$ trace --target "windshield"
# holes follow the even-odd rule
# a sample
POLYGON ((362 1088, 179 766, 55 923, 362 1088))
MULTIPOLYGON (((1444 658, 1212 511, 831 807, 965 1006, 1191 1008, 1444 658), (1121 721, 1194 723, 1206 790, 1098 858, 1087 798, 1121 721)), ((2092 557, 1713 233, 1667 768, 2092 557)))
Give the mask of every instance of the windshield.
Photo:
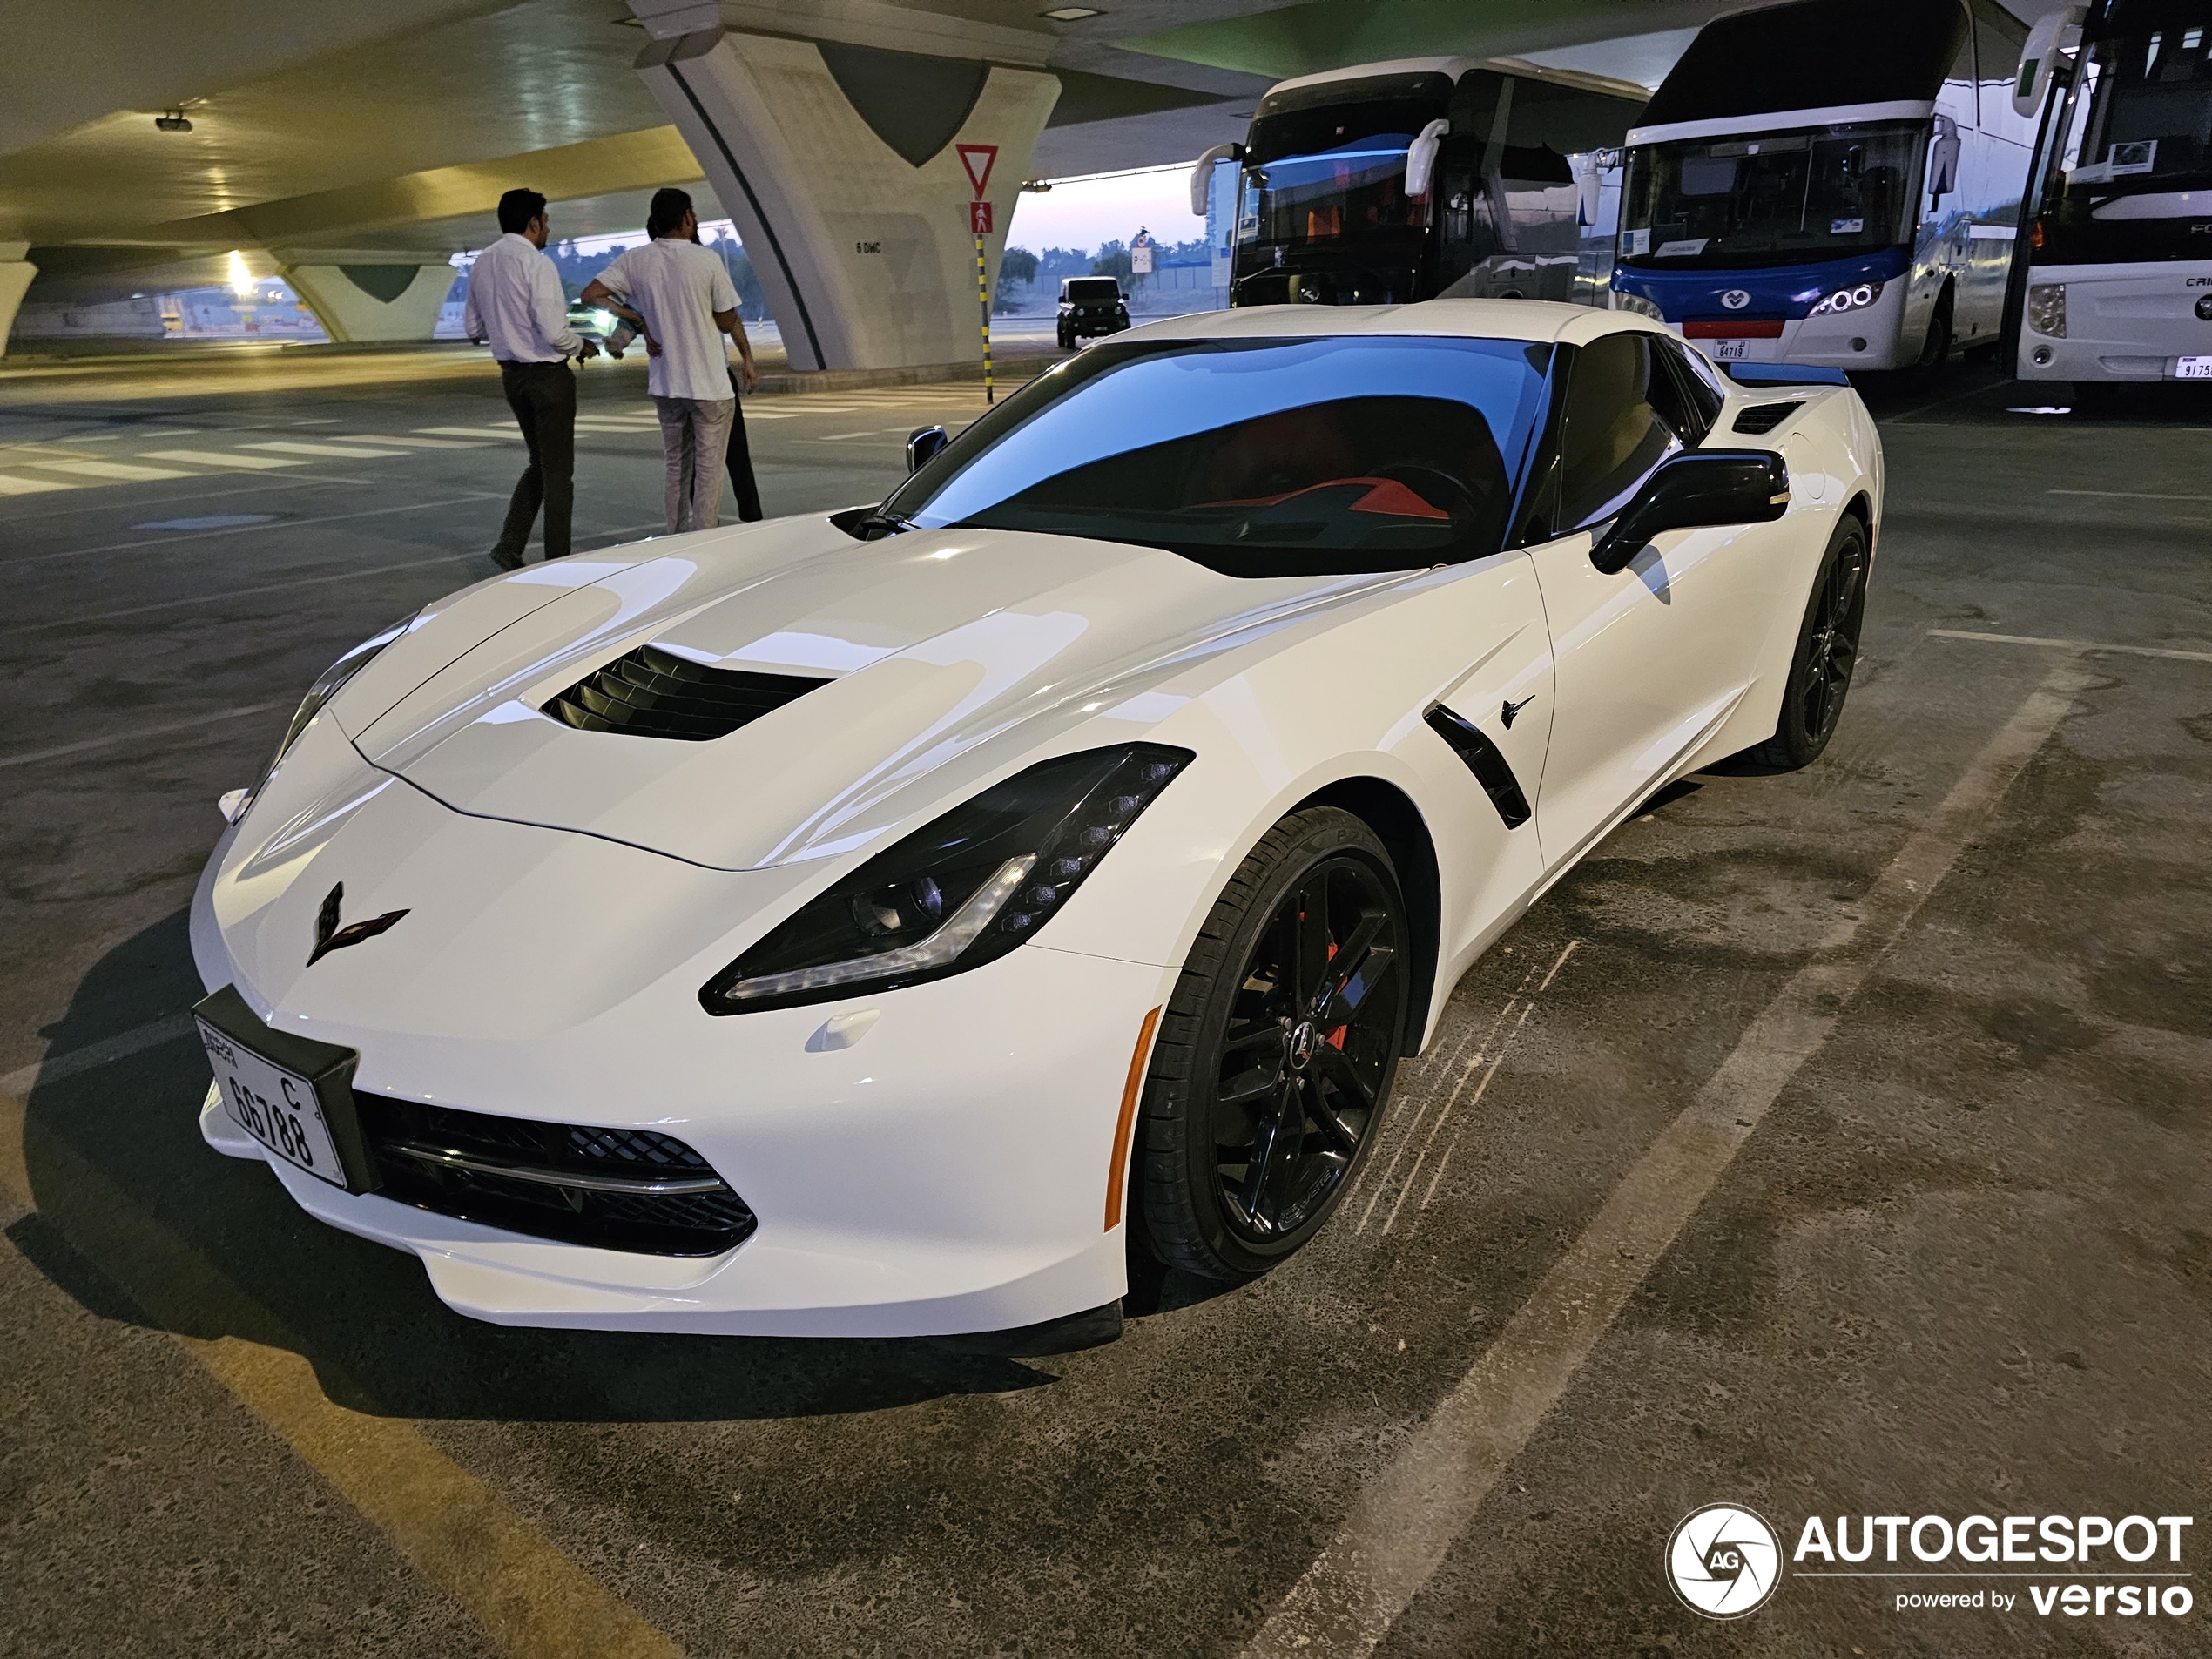
POLYGON ((1426 226, 1428 201, 1408 199, 1403 190, 1407 156, 1414 134, 1387 132, 1353 140, 1317 153, 1285 157, 1248 168, 1244 173, 1238 234, 1240 241, 1338 244, 1371 239, 1375 234, 1426 226))
POLYGON ((1120 297, 1118 280, 1111 277, 1069 279, 1063 283, 1063 299, 1070 304, 1118 303, 1120 297))
POLYGON ((1525 342, 1410 336, 1288 340, 1157 341, 1097 345, 1050 371, 977 422, 893 495, 881 510, 914 525, 1040 531, 1166 548, 1228 575, 1260 577, 1396 570, 1480 556, 1499 550, 1542 391, 1551 348, 1525 342))
MULTIPOLYGON (((2085 51, 2067 115, 2061 163, 2067 195, 2094 202, 2121 195, 2168 191, 2212 177, 2212 3, 2194 21, 2186 19, 2187 7, 2161 26, 2098 39, 2085 51)), ((2191 212, 2188 206, 2176 206, 2176 217, 2191 212)))
POLYGON ((1911 242, 1925 123, 1888 123, 1844 125, 1735 139, 1700 139, 1638 146, 1632 154, 1622 212, 1621 257, 1625 263, 1669 268, 1804 263, 1911 242))

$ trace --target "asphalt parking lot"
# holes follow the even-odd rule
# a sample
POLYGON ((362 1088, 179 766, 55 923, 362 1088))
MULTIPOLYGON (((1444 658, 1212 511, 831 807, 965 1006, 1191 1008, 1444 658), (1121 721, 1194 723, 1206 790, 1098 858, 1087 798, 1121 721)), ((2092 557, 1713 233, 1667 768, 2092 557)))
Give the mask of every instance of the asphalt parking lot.
MULTIPOLYGON (((1877 388, 1890 475, 1859 678, 1829 753, 1792 776, 1727 765, 1682 785, 1602 846, 1461 981, 1438 1041, 1406 1068, 1379 1155, 1327 1232, 1270 1278, 1234 1290, 1146 1273, 1118 1344, 1055 1359, 988 1359, 921 1343, 669 1339, 497 1330, 446 1312, 413 1260, 308 1222, 264 1170, 208 1152, 193 1125, 208 1074, 183 1011, 197 995, 184 918, 225 790, 252 780, 302 688, 340 651, 428 598, 482 576, 519 459, 495 376, 465 353, 0 372, 0 1654, 772 1654, 1989 1655, 2207 1653, 2208 1515, 2156 1568, 2194 1609, 2159 1619, 2038 1614, 2020 1573, 2000 1607, 1898 1610, 1903 1580, 1793 1575, 1752 1619, 1717 1623, 1688 1612, 1662 1573, 1669 1534, 1701 1504, 1747 1504, 1795 1542, 1808 1516, 2188 1516, 2212 1480, 2212 487, 2203 480, 2212 403, 2148 397, 2080 418, 1965 364, 1932 386, 1877 388)), ((966 385, 766 398, 747 406, 764 498, 779 514, 875 500, 899 475, 908 428, 974 418, 982 394, 966 385)), ((584 372, 576 529, 583 547, 658 529, 660 455, 634 364, 584 372)))

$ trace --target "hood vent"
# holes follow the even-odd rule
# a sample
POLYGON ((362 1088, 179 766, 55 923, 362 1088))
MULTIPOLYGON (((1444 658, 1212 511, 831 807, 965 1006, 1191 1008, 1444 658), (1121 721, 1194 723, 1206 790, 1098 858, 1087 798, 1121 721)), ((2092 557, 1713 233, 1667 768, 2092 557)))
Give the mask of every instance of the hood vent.
POLYGON ((706 667, 646 644, 603 666, 544 704, 541 711, 577 729, 691 741, 718 738, 827 683, 827 679, 706 667))

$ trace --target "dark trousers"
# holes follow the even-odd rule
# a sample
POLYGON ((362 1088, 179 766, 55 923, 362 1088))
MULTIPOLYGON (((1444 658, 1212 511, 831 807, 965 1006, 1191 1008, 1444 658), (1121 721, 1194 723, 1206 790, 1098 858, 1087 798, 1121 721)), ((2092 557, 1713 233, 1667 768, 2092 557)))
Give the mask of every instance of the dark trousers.
POLYGON ((566 362, 501 362, 503 391, 526 442, 529 462, 516 487, 493 556, 519 562, 542 502, 544 509, 544 551, 548 560, 566 556, 570 550, 577 395, 574 374, 566 362))
MULTIPOLYGON (((726 450, 726 473, 735 492, 741 522, 760 521, 764 515, 751 462, 740 399, 733 414, 726 450)), ((735 368, 729 370, 733 398, 738 395, 739 385, 735 368)))

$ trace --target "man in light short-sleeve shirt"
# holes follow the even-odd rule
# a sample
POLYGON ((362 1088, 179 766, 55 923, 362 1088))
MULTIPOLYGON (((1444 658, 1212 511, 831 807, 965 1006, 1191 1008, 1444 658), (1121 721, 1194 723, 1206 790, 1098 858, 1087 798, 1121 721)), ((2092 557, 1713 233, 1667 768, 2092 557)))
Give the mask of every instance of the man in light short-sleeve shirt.
POLYGON ((728 334, 738 341, 747 390, 758 383, 752 352, 738 314, 738 298, 723 260, 695 242, 697 218, 686 192, 665 188, 655 193, 649 212, 647 245, 624 251, 583 293, 585 305, 614 300, 643 316, 649 350, 649 389, 658 414, 666 455, 665 517, 669 531, 711 528, 718 524, 726 447, 738 408, 722 336, 728 334))

